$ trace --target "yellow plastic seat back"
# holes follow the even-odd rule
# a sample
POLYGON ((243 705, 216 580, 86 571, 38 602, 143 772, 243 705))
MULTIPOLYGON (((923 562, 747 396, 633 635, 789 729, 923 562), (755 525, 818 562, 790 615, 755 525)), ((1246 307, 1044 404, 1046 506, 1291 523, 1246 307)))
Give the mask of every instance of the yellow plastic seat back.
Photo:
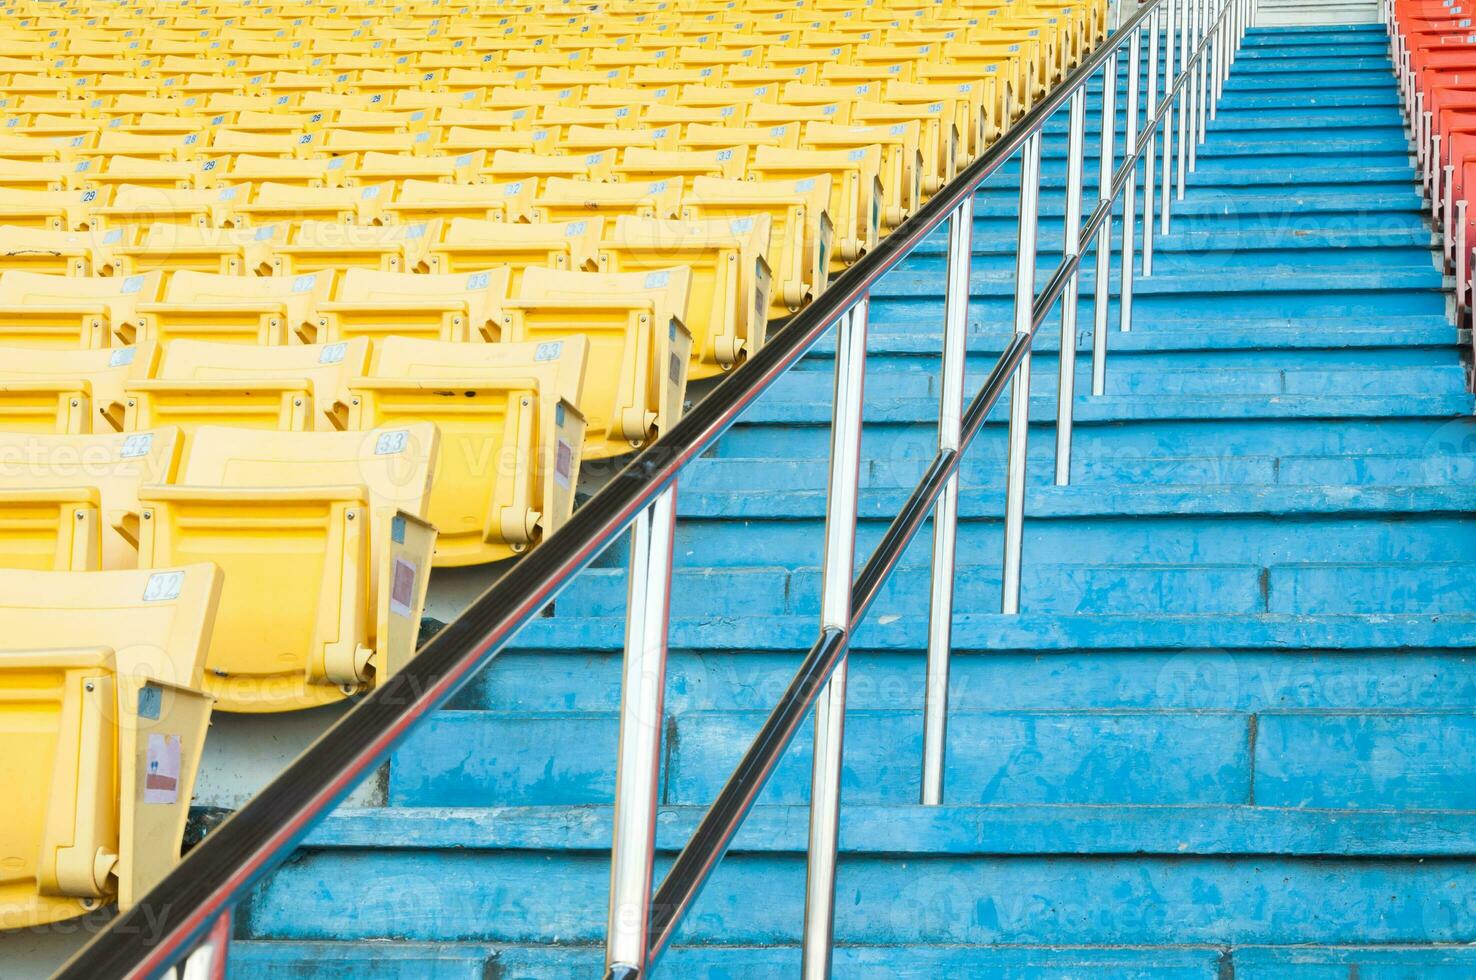
POLYGON ((683 187, 682 181, 663 179, 649 182, 603 183, 552 176, 545 180, 543 190, 533 201, 531 215, 534 222, 553 222, 599 217, 616 218, 623 215, 648 218, 664 218, 673 216, 678 209, 683 187))
POLYGON ((11 269, 0 275, 0 342, 7 345, 69 349, 104 348, 133 342, 137 319, 137 307, 158 297, 162 277, 159 271, 124 277, 81 277, 43 274, 11 269))
POLYGON ((295 336, 310 343, 316 331, 316 305, 328 297, 334 280, 331 271, 272 277, 219 275, 185 270, 172 274, 163 302, 140 304, 136 316, 139 335, 148 341, 167 342, 179 339, 213 340, 232 343, 269 345, 286 343, 295 336))
POLYGON ((838 272, 848 263, 857 260, 879 241, 884 193, 880 178, 881 150, 876 145, 850 150, 782 150, 771 147, 758 147, 749 171, 760 179, 804 178, 831 175, 831 194, 828 210, 836 230, 836 244, 831 256, 830 271, 838 272))
POLYGON ((236 276, 265 274, 270 271, 271 246, 286 240, 287 224, 267 225, 251 228, 222 228, 156 223, 149 226, 138 243, 113 247, 108 255, 117 274, 128 275, 156 269, 174 272, 185 270, 236 276))
POLYGON ((345 268, 376 269, 392 273, 414 271, 420 266, 426 247, 440 236, 440 220, 400 225, 364 225, 312 220, 302 222, 294 227, 288 243, 273 247, 271 262, 272 274, 282 276, 345 268))
POLYGON ((524 344, 461 344, 390 337, 377 346, 371 375, 354 383, 354 427, 392 426, 410 418, 432 421, 440 432, 442 449, 430 497, 429 518, 439 533, 435 562, 439 567, 478 564, 510 558, 558 527, 571 515, 586 424, 577 409, 590 346, 584 337, 576 335, 562 341, 524 344))
POLYGON ((596 248, 607 224, 602 217, 586 217, 570 221, 533 224, 499 222, 461 218, 452 219, 440 243, 430 247, 425 261, 432 271, 446 273, 503 266, 510 270, 509 284, 513 295, 520 286, 523 268, 540 266, 567 271, 596 271, 596 248))
POLYGON ((174 486, 145 486, 140 492, 144 528, 140 542, 140 564, 151 568, 209 554, 219 562, 225 575, 216 630, 207 654, 204 687, 226 711, 274 712, 322 705, 359 692, 400 666, 414 651, 436 532, 421 519, 438 448, 435 427, 422 422, 368 431, 337 433, 290 433, 210 427, 195 430, 174 486))
POLYGON ((518 221, 526 215, 536 188, 536 181, 459 185, 413 179, 402 181, 395 201, 384 206, 384 211, 398 222, 424 221, 439 218, 450 220, 460 217, 511 222, 518 221))
POLYGON ((0 783, 16 804, 0 824, 0 930, 38 926, 80 916, 115 900, 128 909, 176 864, 211 705, 197 690, 222 579, 214 565, 201 565, 152 571, 48 572, 0 570, 0 745, 0 783))
POLYGON ((154 349, 125 348, 74 350, 38 348, 0 348, 0 431, 61 435, 121 431, 124 419, 124 387, 130 379, 146 376, 153 366, 154 349))
POLYGON ((760 213, 769 215, 772 221, 767 256, 774 274, 770 319, 788 316, 826 288, 834 235, 828 211, 832 185, 829 174, 814 178, 780 181, 731 181, 714 178, 695 178, 692 191, 684 200, 683 220, 739 219, 760 213))
POLYGON ((328 341, 360 339, 377 342, 389 336, 407 336, 436 340, 480 342, 495 337, 500 330, 501 307, 508 293, 508 269, 495 269, 453 274, 377 273, 354 268, 345 274, 336 300, 319 305, 319 334, 328 341))
POLYGON ((135 431, 162 425, 178 425, 189 431, 201 425, 216 424, 288 431, 331 431, 347 424, 347 381, 364 371, 369 355, 368 340, 316 345, 243 345, 176 338, 161 351, 158 366, 150 378, 131 381, 126 388, 125 429, 135 431))
POLYGON ((771 218, 766 213, 740 218, 697 221, 663 221, 621 218, 600 246, 601 272, 650 272, 680 261, 692 270, 692 288, 686 321, 693 338, 690 378, 707 378, 728 370, 764 343, 772 289, 772 277, 766 256, 769 247, 771 218))
POLYGON ((214 189, 178 189, 153 186, 125 184, 114 189, 110 203, 92 208, 93 216, 106 227, 131 224, 147 225, 152 223, 185 224, 220 227, 229 224, 230 207, 249 194, 250 187, 227 186, 214 189))
POLYGON ((138 485, 145 482, 172 482, 182 444, 177 429, 165 428, 154 431, 128 434, 40 435, 0 431, 0 567, 64 571, 135 568, 137 564, 138 485))
POLYGON ((107 233, 89 231, 77 232, 8 225, 0 226, 0 266, 7 270, 23 270, 52 275, 81 276, 100 275, 111 268, 110 255, 111 247, 124 239, 125 229, 116 229, 107 233))
POLYGON ((691 353, 691 335, 684 323, 691 289, 691 270, 678 265, 644 273, 603 274, 559 271, 542 268, 526 268, 517 298, 506 303, 503 339, 510 342, 557 341, 582 333, 590 342, 589 366, 579 407, 588 424, 585 458, 607 458, 632 451, 675 424, 681 413, 691 353))

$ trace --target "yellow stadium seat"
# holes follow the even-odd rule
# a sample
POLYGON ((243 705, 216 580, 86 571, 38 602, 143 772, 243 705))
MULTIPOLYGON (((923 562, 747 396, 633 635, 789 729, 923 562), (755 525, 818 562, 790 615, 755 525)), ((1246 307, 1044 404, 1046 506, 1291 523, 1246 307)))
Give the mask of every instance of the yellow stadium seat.
POLYGON ((532 200, 531 217, 534 222, 553 222, 601 217, 616 218, 622 215, 637 217, 664 218, 674 216, 679 210, 683 185, 680 179, 633 183, 606 183, 553 176, 546 179, 542 191, 532 200))
POLYGON ((482 341, 501 332, 501 307, 507 295, 509 271, 505 268, 450 275, 377 272, 360 268, 348 270, 341 280, 335 301, 318 303, 318 338, 329 343, 357 340, 365 342, 397 336, 446 341, 482 341))
POLYGON ((802 128, 796 123, 770 126, 738 126, 691 123, 686 126, 681 145, 688 150, 715 150, 740 146, 749 147, 768 146, 796 148, 802 128))
POLYGON ((774 278, 769 318, 780 318, 794 312, 826 288, 834 235, 828 211, 831 195, 829 175, 795 181, 730 181, 713 178, 695 178, 692 191, 684 199, 683 220, 743 218, 758 213, 768 214, 772 220, 768 258, 774 278))
POLYGON ((478 564, 508 558, 562 525, 572 511, 585 435, 585 420, 577 409, 591 344, 578 334, 557 341, 522 344, 455 344, 390 336, 377 346, 372 375, 355 382, 352 423, 355 427, 392 426, 408 418, 432 421, 440 433, 442 449, 430 496, 429 519, 438 530, 435 562, 439 567, 478 564))
POLYGON ((8 189, 14 190, 59 192, 72 189, 79 184, 77 168, 80 164, 55 160, 43 160, 0 158, 0 182, 8 189))
POLYGON ((378 223, 381 219, 380 204, 392 197, 393 185, 380 184, 357 187, 315 188, 267 181, 256 185, 250 202, 236 203, 231 212, 237 223, 251 225, 283 220, 287 221, 312 219, 364 224, 378 223))
POLYGON ((176 338, 163 348, 149 377, 129 379, 124 388, 126 431, 139 431, 163 425, 177 425, 189 431, 200 425, 214 424, 296 431, 329 431, 346 427, 348 405, 347 380, 364 372, 369 354, 367 340, 311 345, 246 346, 176 338))
POLYGON ((534 224, 506 223, 455 217, 448 227, 441 242, 430 247, 425 261, 431 272, 451 273, 501 267, 509 268, 511 294, 516 294, 524 267, 539 266, 568 271, 597 271, 596 248, 606 225, 603 218, 591 218, 575 221, 534 224))
POLYGON ((584 458, 609 458, 641 447, 676 423, 681 413, 691 355, 692 337, 685 325, 692 275, 686 266, 641 273, 604 274, 560 271, 534 267, 525 270, 516 297, 505 304, 503 342, 562 341, 577 333, 587 337, 590 344, 589 368, 579 406, 588 426, 584 458))
POLYGON ((51 230, 85 230, 92 225, 91 216, 99 200, 99 191, 94 189, 80 190, 41 191, 0 186, 0 223, 51 230))
POLYGON ((142 483, 167 483, 173 481, 183 444, 176 429, 164 428, 153 431, 124 434, 54 435, 0 431, 0 567, 63 571, 134 568, 137 564, 138 509, 137 488, 142 483))
POLYGON ((464 185, 408 179, 401 183, 396 200, 383 206, 383 211, 397 222, 425 221, 440 217, 454 220, 458 217, 509 222, 519 221, 526 216, 536 189, 536 180, 464 185))
POLYGON ((682 194, 690 189, 692 179, 699 176, 721 177, 727 179, 743 179, 749 154, 746 145, 700 151, 666 151, 637 148, 627 149, 613 170, 621 179, 676 182, 682 194))
POLYGON ((199 161, 177 161, 115 155, 106 157, 100 156, 78 162, 76 176, 84 186, 95 188, 127 184, 146 187, 190 189, 209 185, 209 173, 203 170, 199 161))
POLYGON ((614 151, 595 152, 571 157, 552 156, 497 149, 485 172, 499 181, 534 180, 551 176, 573 177, 591 181, 605 181, 609 179, 616 154, 614 151))
POLYGON ((877 102, 860 102, 853 107, 852 124, 859 126, 871 127, 905 125, 915 122, 919 127, 918 150, 920 157, 920 191, 925 196, 933 195, 955 176, 957 170, 959 133, 955 123, 956 111, 952 101, 900 106, 877 102))
POLYGON ((0 343, 16 346, 52 347, 61 349, 100 348, 132 343, 137 323, 137 305, 157 299, 162 278, 159 272, 123 277, 87 277, 50 275, 12 269, 0 274, 0 343))
POLYGON ((221 565, 225 580, 215 629, 206 658, 203 686, 223 711, 270 712, 314 707, 358 693, 403 665, 415 650, 436 531, 422 519, 438 449, 435 426, 416 422, 363 432, 294 433, 209 427, 196 429, 174 485, 146 485, 141 488, 140 566, 167 567, 207 556, 221 565))
POLYGON ((116 900, 123 910, 132 906, 176 865, 211 707, 199 690, 205 648, 211 636, 222 574, 210 563, 148 571, 64 572, 0 571, 0 738, 7 749, 0 759, 0 781, 14 800, 23 801, 0 826, 0 929, 41 926, 84 915, 116 900))
POLYGON ((917 120, 885 126, 842 126, 823 123, 807 123, 802 139, 805 146, 811 149, 842 149, 856 151, 877 147, 880 152, 880 178, 884 202, 880 219, 881 228, 885 234, 899 225, 917 209, 922 197, 921 180, 923 167, 920 147, 921 127, 917 120))
POLYGON ((56 275, 87 276, 112 271, 112 249, 125 238, 125 229, 114 229, 106 233, 64 231, 5 225, 0 227, 0 263, 6 270, 15 269, 56 275))
POLYGON ((175 189, 124 184, 115 188, 108 204, 92 207, 93 217, 107 227, 120 225, 162 223, 221 227, 230 223, 230 209, 238 198, 249 194, 249 187, 227 186, 215 189, 175 189))
POLYGON ((412 271, 420 267, 426 250, 440 235, 441 221, 435 221, 401 225, 362 225, 331 221, 305 221, 293 226, 288 243, 272 247, 271 270, 273 275, 290 275, 345 268, 369 268, 392 272, 412 271))
POLYGON ((353 184, 368 184, 410 179, 429 180, 457 184, 470 184, 475 182, 485 163, 485 151, 478 150, 453 156, 415 156, 374 152, 365 153, 348 175, 353 184))
POLYGON ((767 213, 741 218, 700 221, 655 221, 621 217, 599 249, 600 272, 637 272, 657 270, 678 261, 691 269, 692 283, 686 323, 693 337, 689 378, 700 379, 726 372, 764 343, 771 300, 772 275, 764 253, 769 248, 771 219, 767 213))
POLYGON ((129 275, 142 271, 157 269, 175 271, 187 270, 233 275, 264 275, 271 271, 271 247, 285 241, 289 226, 284 223, 247 228, 222 228, 157 223, 149 226, 137 243, 109 247, 106 256, 116 274, 129 275))
POLYGON ((749 169, 752 175, 761 180, 831 176, 831 195, 828 212, 835 226, 835 247, 831 255, 830 271, 838 271, 873 247, 879 239, 884 192, 880 178, 881 154, 878 146, 846 151, 812 150, 782 150, 771 147, 758 147, 749 169))
POLYGON ((328 159, 308 158, 300 159, 241 153, 230 160, 222 179, 241 185, 265 182, 300 185, 307 187, 338 187, 346 182, 348 158, 334 158, 328 159))
POLYGON ((324 272, 287 277, 261 277, 212 274, 185 270, 172 274, 162 302, 141 304, 136 315, 138 335, 144 341, 167 342, 182 338, 252 344, 286 344, 293 336, 310 343, 316 331, 315 306, 330 296, 333 274, 324 272))
POLYGON ((153 366, 153 348, 64 349, 0 347, 0 431, 35 433, 78 434, 120 431, 124 420, 123 388, 131 378, 146 376, 153 366))
POLYGON ((994 86, 975 77, 972 81, 943 81, 919 83, 888 82, 882 101, 894 107, 923 106, 931 110, 934 105, 941 104, 954 107, 953 121, 958 133, 958 154, 956 165, 961 168, 978 155, 998 131, 1003 106, 994 86))

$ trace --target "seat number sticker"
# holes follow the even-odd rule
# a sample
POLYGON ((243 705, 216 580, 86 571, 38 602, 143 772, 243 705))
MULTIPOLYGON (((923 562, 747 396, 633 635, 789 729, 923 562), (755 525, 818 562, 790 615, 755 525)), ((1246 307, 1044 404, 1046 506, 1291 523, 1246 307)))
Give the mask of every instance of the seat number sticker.
POLYGON ((561 488, 566 490, 570 488, 572 472, 572 445, 560 438, 557 442, 554 475, 555 483, 561 488))
POLYGON ((179 797, 179 782, 181 763, 181 737, 176 735, 150 734, 148 738, 143 793, 143 803, 148 804, 175 804, 179 797))

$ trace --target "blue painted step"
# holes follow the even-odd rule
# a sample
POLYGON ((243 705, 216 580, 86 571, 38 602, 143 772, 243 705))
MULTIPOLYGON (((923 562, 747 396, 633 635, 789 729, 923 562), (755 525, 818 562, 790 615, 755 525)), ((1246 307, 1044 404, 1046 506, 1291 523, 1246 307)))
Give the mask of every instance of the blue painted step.
MULTIPOLYGON (((851 663, 836 953, 837 976, 1268 980, 1470 976, 1475 971, 1476 753, 1476 422, 1460 353, 1470 336, 1450 323, 1381 27, 1251 30, 1149 279, 1135 282, 1134 330, 1119 331, 1119 302, 1109 301, 1107 395, 1089 395, 1094 255, 1083 263, 1072 487, 1052 487, 1059 310, 1041 327, 1034 360, 1021 615, 999 615, 1005 405, 998 406, 962 464, 946 807, 918 808, 930 539, 926 527, 857 634, 851 663)), ((392 759, 385 808, 337 813, 241 914, 234 977, 587 977, 601 968, 623 628, 626 542, 614 545, 392 759)), ((658 844, 664 869, 816 636, 833 342, 828 335, 684 475, 679 490, 658 844)), ((656 977, 789 976, 798 966, 811 732, 805 726, 656 977)), ((879 285, 871 309, 858 554, 867 556, 935 448, 944 264, 936 235, 879 285)), ((1018 162, 1009 160, 977 198, 968 331, 971 391, 1011 333, 1018 162)), ((1065 155, 1064 119, 1044 139, 1040 278, 1059 260, 1065 155)), ((1095 85, 1088 96, 1087 187, 1094 193, 1101 101, 1095 85)), ((431 599, 456 595, 457 576, 437 573, 431 599)))

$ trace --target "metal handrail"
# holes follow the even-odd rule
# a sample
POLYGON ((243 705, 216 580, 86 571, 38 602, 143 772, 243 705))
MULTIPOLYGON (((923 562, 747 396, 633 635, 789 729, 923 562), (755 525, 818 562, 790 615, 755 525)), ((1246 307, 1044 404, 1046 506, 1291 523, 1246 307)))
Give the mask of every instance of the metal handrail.
MULTIPOLYGON (((942 670, 943 697, 928 689, 929 734, 946 714, 947 629, 959 461, 1008 383, 1015 385, 1011 421, 1007 515, 1014 515, 1014 567, 1018 576, 1018 525, 1022 521, 1030 343, 1057 300, 1074 294, 1082 249, 1067 254, 1041 294, 1036 294, 1033 243, 1041 131, 1046 121, 1071 99, 1073 159, 1080 163, 1086 83, 1104 64, 1104 159, 1110 159, 1116 112, 1107 112, 1121 46, 1130 42, 1130 90, 1135 96, 1141 29, 1148 23, 1153 53, 1161 32, 1171 42, 1179 13, 1180 70, 1122 168, 1103 167, 1111 184, 1080 231, 1079 242, 1108 239, 1113 202, 1129 185, 1160 124, 1164 127, 1163 202, 1169 201, 1173 106, 1179 102, 1178 196, 1204 128, 1206 105, 1218 91, 1257 0, 1152 0, 917 212, 845 272, 657 441, 639 454, 559 530, 505 573, 400 670, 375 688, 257 795, 209 835, 135 906, 119 915, 57 973, 68 980, 154 977, 190 956, 224 958, 232 911, 256 882, 287 857, 312 826, 384 760, 415 723, 443 705, 608 545, 633 524, 631 594, 622 712, 608 959, 610 977, 644 976, 717 863, 806 713, 819 700, 815 784, 822 792, 812 795, 811 872, 807 889, 805 974, 828 976, 844 694, 844 656, 850 636, 929 513, 937 509, 929 679, 942 670), (822 628, 796 676, 649 903, 654 838, 656 750, 659 745, 662 678, 677 476, 837 322, 837 406, 833 431, 822 628), (871 286, 947 220, 951 227, 939 452, 854 582, 855 504, 867 306, 871 286), (1022 247, 1014 337, 965 411, 946 402, 951 393, 961 396, 973 198, 978 186, 1019 150, 1022 158, 1022 218, 1029 215, 1029 261, 1022 247), (620 913, 637 896, 636 928, 620 913), (946 586, 940 579, 939 557, 946 557, 946 586)), ((1106 305, 1108 242, 1098 258, 1097 319, 1105 324, 1106 305)), ((1124 221, 1124 281, 1131 281, 1136 214, 1124 221)), ((1152 192, 1144 188, 1145 259, 1152 238, 1152 192)), ((933 789, 941 795, 941 740, 930 760, 933 789)), ((1105 334, 1094 348, 1094 375, 1105 370, 1105 334)), ((1165 80, 1172 74, 1172 42, 1165 43, 1165 80)), ((1122 329, 1130 328, 1130 305, 1122 303, 1122 329)), ((1061 403, 1068 429, 1071 400, 1061 403)))

